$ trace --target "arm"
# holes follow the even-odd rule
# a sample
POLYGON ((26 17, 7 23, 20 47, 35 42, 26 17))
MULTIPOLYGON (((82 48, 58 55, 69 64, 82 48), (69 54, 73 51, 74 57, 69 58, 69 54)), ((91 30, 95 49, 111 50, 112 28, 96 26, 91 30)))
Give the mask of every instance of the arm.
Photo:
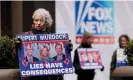
POLYGON ((22 43, 22 40, 20 38, 16 38, 15 40, 15 44, 16 48, 20 47, 22 43))
POLYGON ((69 42, 65 44, 66 48, 65 47, 66 51, 65 57, 69 57, 71 54, 72 49, 73 51, 73 45, 71 41, 70 39, 69 42))
POLYGON ((73 50, 73 45, 71 41, 72 40, 69 40, 68 45, 67 47, 70 52, 73 50))
MULTIPOLYGON (((18 57, 15 57, 17 61, 15 62, 18 64, 19 64, 18 53, 18 49, 22 44, 22 40, 20 38, 16 38, 15 41, 15 48, 16 56, 18 57)), ((19 66, 18 65, 18 67, 19 67, 19 66)))
POLYGON ((110 66, 110 71, 113 72, 115 70, 116 66, 116 50, 113 54, 112 59, 110 66))
POLYGON ((78 54, 77 50, 75 50, 74 61, 73 60, 73 65, 75 69, 75 73, 78 74, 79 70, 82 70, 80 66, 78 54))
POLYGON ((113 54, 112 59, 110 65, 110 80, 111 80, 114 78, 111 76, 113 71, 115 70, 116 66, 116 50, 113 54))
POLYGON ((104 71, 104 65, 102 65, 101 71, 104 71))

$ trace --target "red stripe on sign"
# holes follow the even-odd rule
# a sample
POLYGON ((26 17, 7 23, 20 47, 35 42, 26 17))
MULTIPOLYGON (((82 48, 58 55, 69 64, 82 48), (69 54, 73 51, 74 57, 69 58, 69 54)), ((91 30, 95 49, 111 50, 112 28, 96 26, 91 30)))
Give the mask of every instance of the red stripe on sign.
MULTIPOLYGON (((93 36, 93 44, 113 44, 114 42, 114 36, 93 36)), ((76 43, 79 44, 81 43, 83 37, 81 36, 76 36, 76 43)))
POLYGON ((23 44, 32 43, 50 43, 63 42, 68 42, 70 40, 50 40, 48 41, 32 41, 22 42, 23 44))

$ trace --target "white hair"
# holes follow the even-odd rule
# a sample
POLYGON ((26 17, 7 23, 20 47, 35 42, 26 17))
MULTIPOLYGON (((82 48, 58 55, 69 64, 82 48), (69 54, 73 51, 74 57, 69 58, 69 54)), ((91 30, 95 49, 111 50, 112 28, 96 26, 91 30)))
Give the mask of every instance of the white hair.
POLYGON ((34 19, 36 14, 38 14, 42 16, 45 23, 47 27, 51 27, 53 22, 52 18, 49 12, 48 10, 47 12, 47 10, 43 8, 38 8, 40 9, 35 10, 32 17, 34 19))

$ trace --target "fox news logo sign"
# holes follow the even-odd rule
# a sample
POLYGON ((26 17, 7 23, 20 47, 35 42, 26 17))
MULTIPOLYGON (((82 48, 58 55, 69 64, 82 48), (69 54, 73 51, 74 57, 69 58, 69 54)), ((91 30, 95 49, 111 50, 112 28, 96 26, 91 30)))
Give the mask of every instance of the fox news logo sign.
POLYGON ((81 42, 83 33, 87 31, 88 32, 90 32, 94 35, 93 40, 94 38, 93 43, 98 44, 113 44, 114 42, 114 36, 113 38, 114 32, 114 14, 113 1, 83 1, 79 2, 81 1, 76 1, 75 4, 75 18, 76 34, 76 43, 80 43, 81 42))

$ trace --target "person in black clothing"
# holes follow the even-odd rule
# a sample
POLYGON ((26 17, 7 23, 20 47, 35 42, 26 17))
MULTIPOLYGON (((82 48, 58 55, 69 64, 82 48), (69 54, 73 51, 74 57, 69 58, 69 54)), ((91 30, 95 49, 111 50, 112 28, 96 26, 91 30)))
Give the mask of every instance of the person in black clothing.
MULTIPOLYGON (((40 9, 35 10, 35 12, 34 12, 32 17, 33 19, 33 24, 31 30, 32 31, 24 32, 24 34, 50 34, 50 32, 51 34, 50 29, 52 25, 53 21, 49 12, 50 11, 48 11, 43 8, 38 8, 40 9)), ((47 75, 43 76, 36 76, 30 77, 30 80, 63 80, 63 75, 47 75)), ((68 45, 68 50, 71 51, 72 51, 73 46, 71 42, 69 42, 68 45)), ((21 39, 17 39, 20 41, 17 41, 17 46, 19 46, 21 41, 19 40, 21 39)))
MULTIPOLYGON (((112 76, 112 72, 115 70, 117 61, 117 50, 115 50, 112 56, 112 59, 110 65, 110 80, 133 80, 133 77, 114 77, 112 76)), ((119 41, 119 48, 124 49, 127 45, 130 40, 129 36, 125 34, 122 34, 119 38, 118 43, 119 41)))
MULTIPOLYGON (((93 37, 91 33, 87 32, 85 32, 83 36, 83 39, 80 45, 75 51, 74 60, 73 65, 75 69, 75 73, 77 74, 77 80, 93 80, 95 75, 95 71, 94 73, 95 70, 93 69, 87 70, 83 70, 80 66, 78 54, 77 49, 80 48, 92 48, 91 43, 92 45, 93 39, 93 37)), ((102 72, 104 70, 104 66, 101 70, 102 72)))

